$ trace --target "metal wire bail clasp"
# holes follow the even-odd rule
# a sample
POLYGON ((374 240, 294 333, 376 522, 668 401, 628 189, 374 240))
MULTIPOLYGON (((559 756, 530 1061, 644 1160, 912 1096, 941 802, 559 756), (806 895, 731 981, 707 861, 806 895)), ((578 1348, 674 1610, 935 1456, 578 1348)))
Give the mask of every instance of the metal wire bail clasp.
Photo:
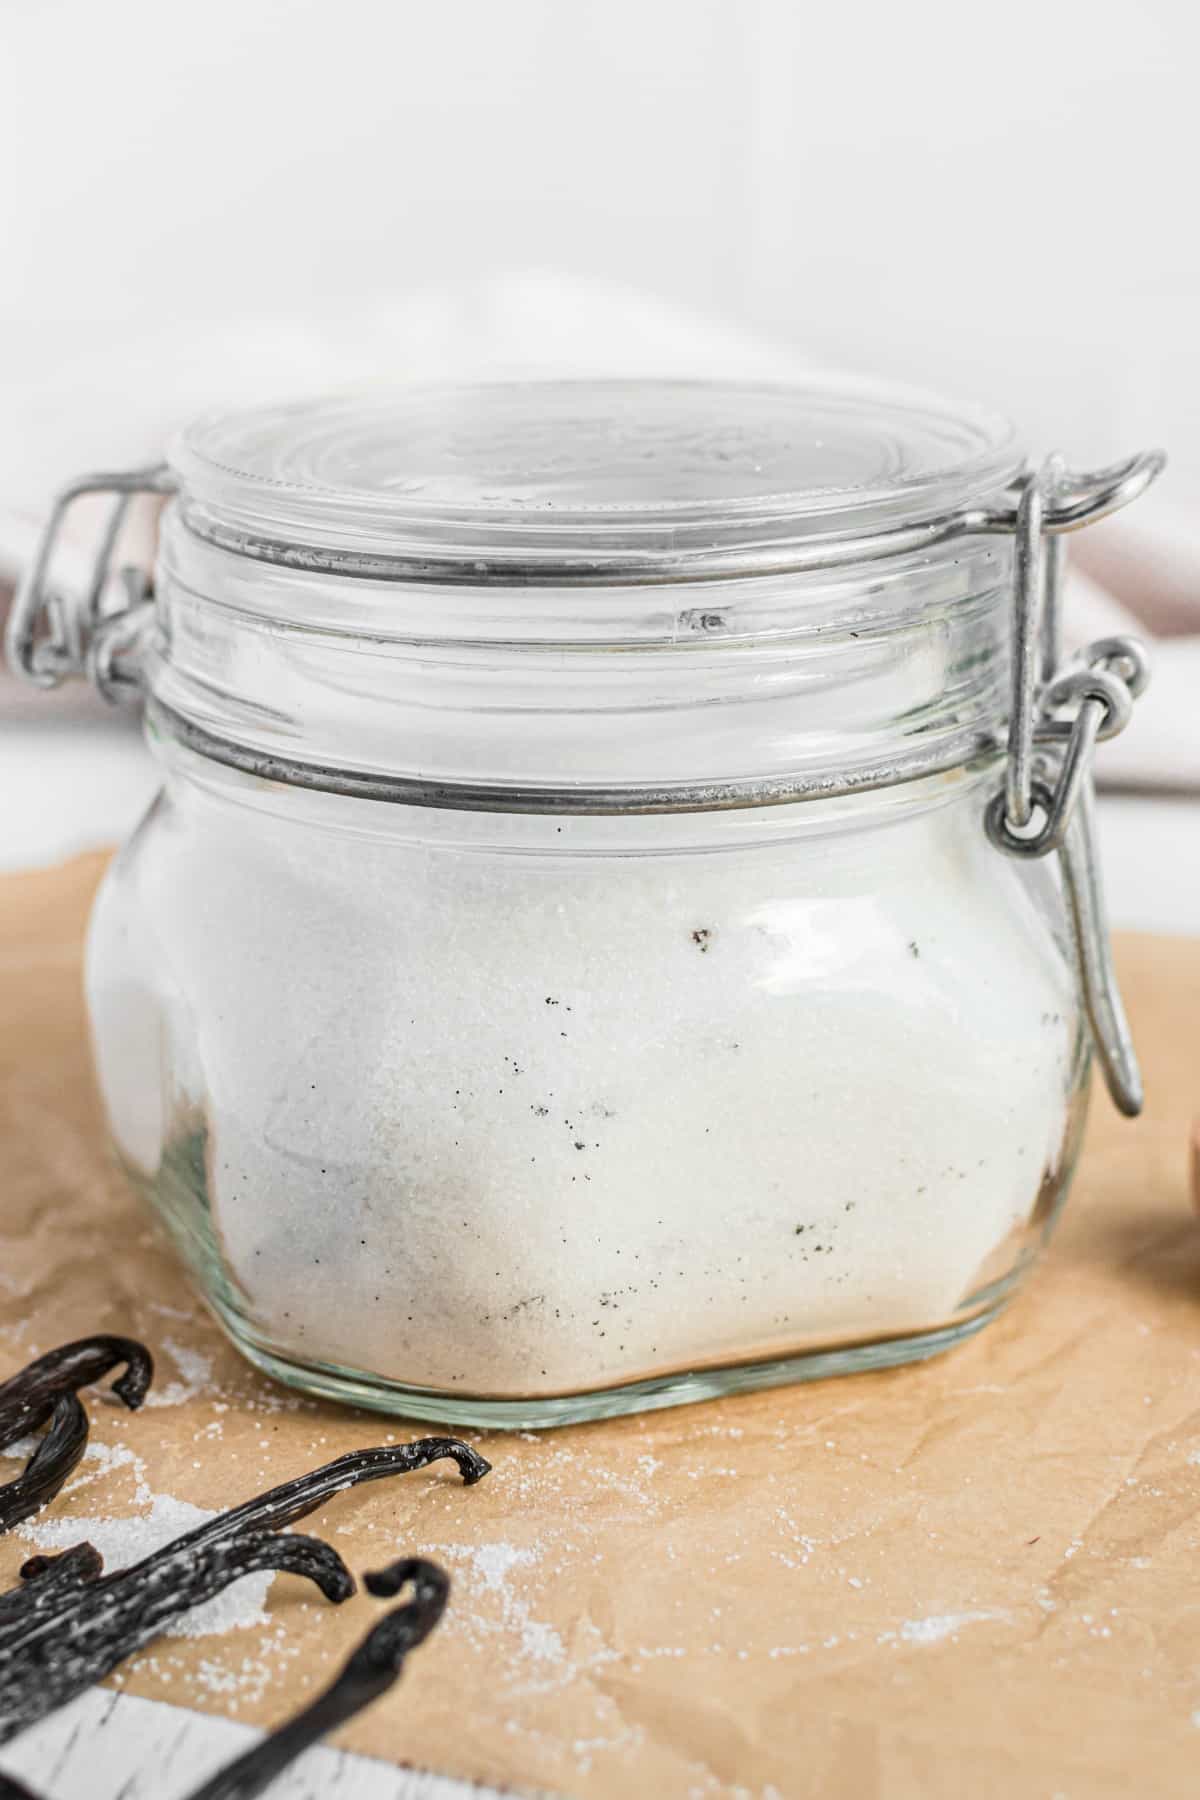
POLYGON ((55 688, 71 676, 90 675, 107 698, 116 698, 131 682, 120 661, 120 654, 132 645, 134 621, 143 622, 150 610, 149 583, 144 571, 133 568, 120 570, 125 602, 115 608, 107 598, 118 539, 132 497, 141 493, 167 495, 175 491, 175 478, 165 464, 142 469, 91 474, 77 479, 59 493, 13 602, 6 634, 6 657, 13 671, 39 688, 55 688), (50 566, 67 513, 81 497, 94 494, 112 494, 114 501, 98 541, 82 595, 71 602, 52 586, 50 566))
POLYGON ((1061 667, 1061 597, 1064 534, 1109 514, 1136 498, 1161 471, 1166 458, 1155 450, 1093 475, 1068 473, 1057 455, 1022 481, 1011 523, 1015 532, 1013 641, 1009 731, 1004 783, 988 805, 984 820, 991 842, 1009 855, 1034 858, 1058 852, 1074 937, 1080 982, 1095 1049, 1114 1103, 1129 1117, 1141 1112, 1143 1084, 1113 969, 1094 827, 1092 759, 1096 744, 1123 731, 1149 675, 1142 645, 1130 637, 1113 637, 1093 643, 1075 661, 1061 667))

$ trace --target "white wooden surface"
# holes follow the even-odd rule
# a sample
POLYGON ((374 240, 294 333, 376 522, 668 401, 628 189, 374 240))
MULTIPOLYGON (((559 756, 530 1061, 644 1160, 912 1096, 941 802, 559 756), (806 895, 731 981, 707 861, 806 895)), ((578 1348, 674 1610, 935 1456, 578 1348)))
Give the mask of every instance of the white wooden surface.
MULTIPOLYGON (((168 1704, 95 1689, 0 1752, 0 1770, 19 1778, 46 1800, 183 1800, 203 1781, 238 1756, 258 1735, 252 1728, 227 1720, 201 1715, 168 1704)), ((391 1800, 479 1800, 484 1791, 441 1777, 396 1769, 381 1762, 322 1747, 310 1751, 269 1789, 270 1800, 391 1800)))

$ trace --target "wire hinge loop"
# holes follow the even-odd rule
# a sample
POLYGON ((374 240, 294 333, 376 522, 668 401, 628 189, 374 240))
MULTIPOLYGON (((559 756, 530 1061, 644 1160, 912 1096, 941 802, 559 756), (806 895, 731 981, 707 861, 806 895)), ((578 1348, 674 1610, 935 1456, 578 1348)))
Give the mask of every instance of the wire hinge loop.
POLYGON ((1058 854, 1075 943, 1078 977, 1096 1051, 1114 1104, 1130 1117, 1142 1108, 1142 1082, 1113 969, 1094 827, 1092 761, 1096 745, 1124 730, 1149 676, 1146 653, 1136 639, 1120 636, 1098 640, 1065 666, 1061 664, 1062 531, 1104 515, 1138 495, 1163 465, 1156 451, 1121 465, 1122 483, 1114 483, 1112 470, 1091 477, 1067 472, 1057 454, 1022 481, 1014 516, 1014 613, 1009 731, 1004 780, 984 811, 987 834, 997 848, 1020 859, 1058 854), (1089 507, 1089 482, 1095 484, 1094 503, 1089 507))
POLYGON ((113 607, 111 579, 119 535, 131 500, 138 494, 170 495, 176 488, 175 477, 164 463, 142 469, 92 474, 73 482, 59 494, 14 599, 6 633, 7 659, 15 673, 38 687, 54 688, 70 677, 91 675, 108 698, 115 698, 133 684, 131 614, 136 610, 141 625, 149 618, 149 580, 143 570, 120 570, 125 605, 113 607), (51 563, 69 510, 81 497, 95 494, 113 495, 113 503, 98 541, 81 596, 70 601, 51 584, 51 563))

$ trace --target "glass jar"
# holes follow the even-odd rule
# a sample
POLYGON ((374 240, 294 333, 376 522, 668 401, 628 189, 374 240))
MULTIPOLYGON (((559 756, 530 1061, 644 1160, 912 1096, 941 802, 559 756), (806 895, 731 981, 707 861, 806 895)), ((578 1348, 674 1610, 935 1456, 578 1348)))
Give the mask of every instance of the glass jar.
POLYGON ((99 1078, 118 1156, 168 1228, 210 1307, 252 1362, 304 1390, 443 1422, 542 1426, 921 1357, 965 1339, 995 1315, 1026 1272, 1062 1204, 1079 1141, 1093 1038, 1122 1105, 1137 1107, 1136 1074, 1111 980, 1088 835, 1088 762, 1094 739, 1119 725, 1141 671, 1134 648, 1113 640, 1066 675, 1053 673, 1060 533, 1123 501, 1156 471, 1153 457, 1092 477, 1028 473, 1006 425, 891 391, 603 381, 429 388, 207 418, 183 434, 165 469, 84 480, 65 495, 11 624, 12 659, 45 686, 86 666, 107 692, 141 695, 164 787, 104 881, 91 926, 87 986, 99 1078), (168 493, 154 582, 106 582, 117 516, 90 595, 69 615, 45 602, 53 528, 74 494, 100 487, 168 493))

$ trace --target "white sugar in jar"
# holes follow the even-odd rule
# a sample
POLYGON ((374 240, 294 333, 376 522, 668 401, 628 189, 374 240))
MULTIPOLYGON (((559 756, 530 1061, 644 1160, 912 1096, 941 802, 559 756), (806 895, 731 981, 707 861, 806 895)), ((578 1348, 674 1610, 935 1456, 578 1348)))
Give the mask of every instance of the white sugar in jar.
MULTIPOLYGON (((542 1425, 922 1357, 978 1330, 1012 1294, 1056 1215, 1078 1146, 1092 1036, 1127 1111, 1137 1080, 1110 981, 1087 835, 1086 757, 1136 687, 1133 650, 1109 643, 1068 682, 1052 668, 1054 533, 1127 496, 1113 478, 1028 477, 1006 427, 906 393, 611 381, 417 389, 201 420, 143 482, 168 493, 153 594, 98 626, 92 672, 143 694, 164 789, 106 879, 93 920, 87 981, 99 1072, 114 1141, 232 1338, 260 1367, 313 1392, 445 1421, 542 1425), (1022 796, 1021 709, 1030 712, 1022 796)), ((52 626, 25 658, 51 670, 52 626)))

